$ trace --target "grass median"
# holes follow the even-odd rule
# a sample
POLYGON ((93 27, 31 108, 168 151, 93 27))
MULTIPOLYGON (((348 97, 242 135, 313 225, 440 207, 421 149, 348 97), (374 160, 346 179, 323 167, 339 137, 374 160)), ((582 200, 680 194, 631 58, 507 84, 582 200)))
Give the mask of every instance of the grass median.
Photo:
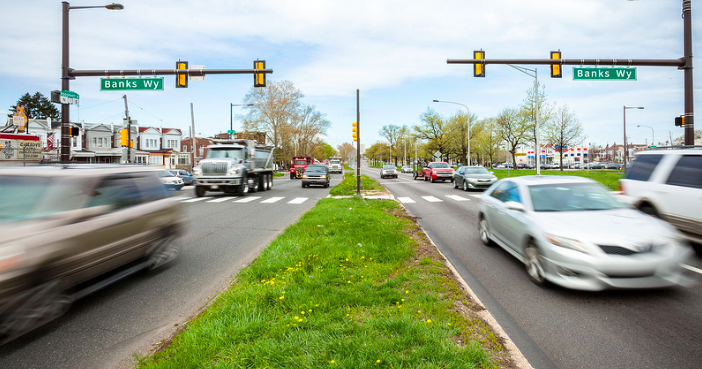
POLYGON ((219 296, 198 316, 190 320, 182 331, 153 355, 137 359, 137 368, 481 368, 515 367, 501 340, 478 315, 482 308, 467 298, 438 253, 414 222, 396 202, 387 200, 368 200, 353 197, 321 199, 315 207, 273 241, 250 266, 240 271, 231 287, 219 296))

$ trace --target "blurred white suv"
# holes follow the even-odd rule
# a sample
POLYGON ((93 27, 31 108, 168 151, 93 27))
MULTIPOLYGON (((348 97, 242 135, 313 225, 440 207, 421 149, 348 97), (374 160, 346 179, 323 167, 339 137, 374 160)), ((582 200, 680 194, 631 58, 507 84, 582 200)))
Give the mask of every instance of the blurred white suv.
POLYGON ((626 175, 620 182, 622 194, 628 196, 633 206, 650 215, 662 218, 676 227, 693 243, 697 243, 696 248, 699 254, 702 248, 702 148, 688 148, 686 149, 658 149, 638 153, 626 175))

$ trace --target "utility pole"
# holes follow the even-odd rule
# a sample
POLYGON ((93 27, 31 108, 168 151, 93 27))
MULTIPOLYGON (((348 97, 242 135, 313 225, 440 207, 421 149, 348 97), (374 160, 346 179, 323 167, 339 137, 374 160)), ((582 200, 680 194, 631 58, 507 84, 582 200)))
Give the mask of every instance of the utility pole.
POLYGON ((362 196, 360 191, 361 187, 361 173, 360 169, 361 165, 360 142, 361 137, 360 132, 360 128, 361 124, 360 119, 360 92, 358 88, 356 92, 357 104, 357 138, 358 136, 357 143, 356 166, 357 176, 356 174, 357 182, 357 196, 362 196))
POLYGON ((125 95, 123 95, 125 106, 125 111, 127 123, 127 131, 128 129, 127 138, 127 163, 131 163, 131 121, 128 110, 127 98, 125 93, 125 95))
POLYGON ((191 115, 191 153, 192 151, 191 158, 191 162, 193 168, 196 164, 195 161, 196 152, 195 147, 195 141, 194 134, 195 136, 194 120, 193 103, 190 103, 191 115))

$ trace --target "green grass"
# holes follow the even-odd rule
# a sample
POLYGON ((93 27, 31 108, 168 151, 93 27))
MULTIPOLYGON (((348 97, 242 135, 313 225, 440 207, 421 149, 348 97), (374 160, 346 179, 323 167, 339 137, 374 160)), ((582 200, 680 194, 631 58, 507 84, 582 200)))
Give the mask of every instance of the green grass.
POLYGON ((162 350, 151 356, 137 359, 139 368, 485 368, 511 365, 500 340, 474 312, 480 310, 463 295, 433 247, 421 242, 423 237, 415 224, 405 217, 396 201, 369 200, 353 197, 340 199, 324 199, 270 244, 253 263, 238 274, 236 282, 197 317, 188 322, 186 327, 162 350), (458 310, 468 310, 466 317, 458 310))
POLYGON ((283 172, 277 171, 279 172, 274 172, 273 175, 274 179, 276 177, 282 177, 287 175, 288 173, 287 171, 283 172))
MULTIPOLYGON (((355 175, 355 172, 347 172, 344 174, 344 178, 341 183, 335 186, 330 190, 330 194, 334 196, 349 196, 357 194, 357 183, 355 175)), ((383 187, 369 177, 361 174, 361 189, 364 191, 383 190, 383 187)))
MULTIPOLYGON (((617 191, 619 187, 619 181, 623 176, 623 171, 619 170, 583 170, 571 171, 549 170, 540 170, 541 175, 562 175, 579 176, 589 178, 599 182, 612 191, 617 191)), ((491 171, 500 179, 508 177, 513 177, 531 175, 535 175, 537 170, 509 170, 509 176, 507 169, 488 169, 491 171)))

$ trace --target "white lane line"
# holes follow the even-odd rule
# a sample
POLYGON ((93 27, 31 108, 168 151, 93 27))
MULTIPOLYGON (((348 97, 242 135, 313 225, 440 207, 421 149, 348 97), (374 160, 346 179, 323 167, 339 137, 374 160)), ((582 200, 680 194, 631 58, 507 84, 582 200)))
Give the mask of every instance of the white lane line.
POLYGON ((262 197, 251 196, 253 197, 245 197, 239 200, 234 201, 232 202, 239 203, 246 203, 254 201, 261 198, 262 197))
POLYGON ((429 202, 443 202, 442 200, 432 196, 422 196, 423 199, 429 202))
POLYGON ((213 203, 217 203, 226 201, 231 199, 228 197, 223 197, 212 200, 206 202, 213 203))
POLYGON ((288 202, 288 204, 301 204, 310 198, 300 197, 298 197, 288 202))
POLYGON ((456 195, 447 195, 445 196, 456 201, 470 201, 470 199, 466 198, 456 195))
POLYGON ((702 274, 702 269, 697 268, 684 264, 680 264, 680 266, 684 268, 697 273, 702 274))
POLYGON ((397 199, 402 203, 417 203, 409 197, 398 197, 397 199))
POLYGON ((202 197, 200 198, 195 198, 183 201, 188 203, 201 201, 209 199, 211 197, 202 197))
POLYGON ((260 203, 274 203, 278 201, 283 199, 285 197, 272 197, 270 198, 265 200, 260 203))

